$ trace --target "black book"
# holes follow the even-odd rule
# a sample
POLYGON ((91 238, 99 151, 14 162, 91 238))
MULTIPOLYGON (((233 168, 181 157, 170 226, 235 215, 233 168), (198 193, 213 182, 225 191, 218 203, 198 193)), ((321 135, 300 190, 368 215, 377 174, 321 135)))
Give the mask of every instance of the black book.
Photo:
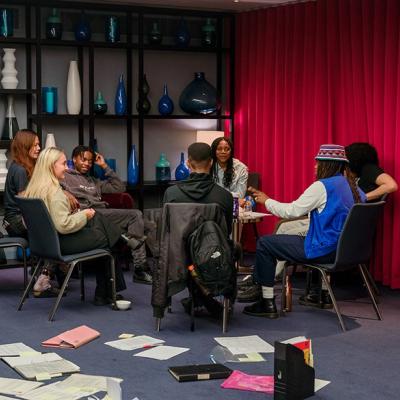
POLYGON ((179 382, 192 381, 204 380, 217 379, 223 379, 229 377, 232 372, 231 369, 221 364, 204 364, 200 365, 187 365, 183 366, 169 367, 169 371, 179 382))

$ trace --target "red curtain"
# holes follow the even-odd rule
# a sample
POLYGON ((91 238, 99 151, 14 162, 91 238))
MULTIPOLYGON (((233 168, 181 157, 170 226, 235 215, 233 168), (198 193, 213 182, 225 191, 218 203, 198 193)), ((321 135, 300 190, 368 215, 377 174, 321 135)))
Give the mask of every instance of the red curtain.
MULTIPOLYGON (((333 143, 345 145, 355 141, 368 141, 377 148, 382 167, 400 182, 400 139, 399 134, 400 112, 400 0, 319 0, 239 14, 237 20, 236 53, 235 134, 235 155, 248 165, 250 170, 261 173, 261 187, 268 195, 280 201, 293 201, 314 179, 314 157, 321 143, 333 143)), ((378 234, 378 242, 372 267, 374 278, 393 288, 400 288, 400 248, 394 244, 400 243, 400 224, 398 203, 400 192, 390 196, 378 234)), ((267 221, 262 226, 264 233, 271 232, 273 221, 267 221)))

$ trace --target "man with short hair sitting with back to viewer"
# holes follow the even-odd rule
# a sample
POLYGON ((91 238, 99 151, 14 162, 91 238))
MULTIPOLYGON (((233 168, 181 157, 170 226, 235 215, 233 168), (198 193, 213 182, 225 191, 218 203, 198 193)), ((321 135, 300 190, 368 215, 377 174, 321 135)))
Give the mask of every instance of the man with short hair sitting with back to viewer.
POLYGON ((121 228, 127 241, 128 246, 131 248, 134 266, 133 280, 139 283, 152 284, 152 279, 151 270, 147 263, 146 252, 144 244, 144 224, 142 212, 136 209, 121 209, 107 208, 108 204, 102 200, 102 194, 125 192, 126 186, 112 169, 107 164, 101 154, 94 152, 89 146, 76 146, 71 154, 75 169, 69 169, 65 174, 65 178, 61 183, 62 187, 73 195, 78 200, 80 209, 92 208, 106 217, 121 228), (106 179, 102 181, 88 174, 94 163, 104 170, 106 179))
MULTIPOLYGON (((198 203, 203 204, 216 203, 223 209, 229 235, 232 229, 233 209, 233 198, 230 192, 215 183, 210 173, 212 162, 212 155, 211 148, 207 143, 192 143, 188 148, 188 159, 187 164, 191 172, 188 179, 180 182, 175 185, 168 188, 165 193, 163 203, 198 203)), ((211 314, 218 317, 222 312, 222 305, 213 299, 203 296, 199 292, 199 297, 195 303, 195 307, 204 305, 211 314)), ((191 306, 189 299, 183 299, 182 304, 187 312, 189 313, 191 306)))

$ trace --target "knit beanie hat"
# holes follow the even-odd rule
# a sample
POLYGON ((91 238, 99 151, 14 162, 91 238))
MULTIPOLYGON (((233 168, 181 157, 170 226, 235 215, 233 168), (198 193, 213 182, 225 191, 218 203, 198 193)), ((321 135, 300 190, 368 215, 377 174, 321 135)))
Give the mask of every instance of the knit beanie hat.
POLYGON ((329 144, 325 144, 320 146, 319 152, 315 158, 317 160, 324 161, 328 161, 349 162, 346 156, 345 151, 345 147, 341 145, 329 144))

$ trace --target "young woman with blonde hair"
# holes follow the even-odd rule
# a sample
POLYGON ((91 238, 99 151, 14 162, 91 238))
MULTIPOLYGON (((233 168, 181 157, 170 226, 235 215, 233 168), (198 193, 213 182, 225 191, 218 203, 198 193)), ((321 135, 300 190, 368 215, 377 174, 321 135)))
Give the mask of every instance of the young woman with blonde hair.
MULTIPOLYGON (((43 151, 38 158, 33 174, 24 195, 28 198, 38 198, 43 200, 49 212, 51 218, 59 235, 61 253, 65 255, 83 252, 95 249, 112 249, 120 239, 121 232, 118 227, 108 222, 99 214, 92 209, 87 209, 73 213, 68 199, 61 187, 59 181, 63 179, 67 168, 66 157, 63 151, 56 148, 48 148, 43 151)), ((97 285, 95 295, 95 305, 104 305, 111 302, 111 295, 107 277, 109 270, 106 265, 99 265, 96 269, 96 277, 97 285)), ((116 268, 117 278, 117 292, 126 288, 120 268, 116 268)))

